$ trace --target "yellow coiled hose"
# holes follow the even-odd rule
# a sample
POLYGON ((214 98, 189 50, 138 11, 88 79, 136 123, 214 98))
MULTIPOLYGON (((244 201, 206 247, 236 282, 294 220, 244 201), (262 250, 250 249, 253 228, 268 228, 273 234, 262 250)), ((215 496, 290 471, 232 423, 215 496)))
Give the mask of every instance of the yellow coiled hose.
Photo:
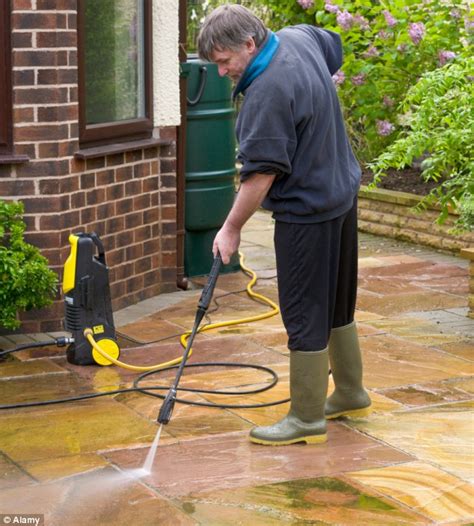
MULTIPOLYGON (((253 322, 269 318, 279 313, 279 307, 273 301, 266 297, 253 291, 253 288, 258 278, 256 273, 244 264, 244 255, 239 252, 240 264, 241 268, 251 279, 246 288, 246 292, 252 299, 260 301, 271 307, 271 311, 259 315, 205 325, 197 331, 200 332, 205 332, 213 329, 218 328, 253 322)), ((89 327, 84 330, 84 335, 87 339, 95 351, 96 351, 104 358, 113 364, 131 371, 140 372, 144 372, 163 369, 181 363, 182 357, 177 358, 173 360, 152 366, 140 366, 128 364, 118 360, 106 353, 94 339, 93 332, 89 327)), ((186 348, 187 341, 192 331, 186 331, 180 338, 181 345, 186 348)), ((193 353, 191 348, 188 357, 193 353)))

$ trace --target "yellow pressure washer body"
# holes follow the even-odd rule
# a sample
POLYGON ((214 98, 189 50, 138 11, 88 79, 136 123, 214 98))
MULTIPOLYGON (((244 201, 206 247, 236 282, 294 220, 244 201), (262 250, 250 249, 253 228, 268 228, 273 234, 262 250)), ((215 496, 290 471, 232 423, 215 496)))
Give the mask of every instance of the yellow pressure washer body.
POLYGON ((63 284, 63 291, 65 303, 65 329, 71 332, 75 342, 67 348, 67 359, 70 363, 78 365, 111 365, 110 361, 105 358, 94 349, 84 335, 84 330, 89 327, 94 335, 94 339, 107 354, 118 360, 120 352, 116 339, 111 300, 109 281, 109 270, 106 264, 104 248, 99 236, 95 233, 79 233, 69 235, 71 250, 64 267, 63 284))

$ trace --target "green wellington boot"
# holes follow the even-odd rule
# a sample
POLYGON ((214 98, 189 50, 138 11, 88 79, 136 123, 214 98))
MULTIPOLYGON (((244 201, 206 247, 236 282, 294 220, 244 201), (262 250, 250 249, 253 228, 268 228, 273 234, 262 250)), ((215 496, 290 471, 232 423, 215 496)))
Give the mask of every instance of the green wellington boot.
POLYGON ((291 404, 289 414, 274 425, 254 428, 250 433, 250 440, 255 443, 266 445, 287 445, 299 442, 314 443, 321 443, 327 441, 326 428, 326 421, 324 411, 324 405, 327 394, 328 382, 328 352, 326 348, 322 351, 312 352, 290 351, 290 388, 291 404))
POLYGON ((353 321, 350 325, 332 329, 329 341, 329 357, 331 369, 335 385, 335 391, 326 401, 325 410, 326 418, 331 419, 344 416, 357 417, 367 416, 370 412, 371 401, 362 384, 362 363, 356 325, 353 321))

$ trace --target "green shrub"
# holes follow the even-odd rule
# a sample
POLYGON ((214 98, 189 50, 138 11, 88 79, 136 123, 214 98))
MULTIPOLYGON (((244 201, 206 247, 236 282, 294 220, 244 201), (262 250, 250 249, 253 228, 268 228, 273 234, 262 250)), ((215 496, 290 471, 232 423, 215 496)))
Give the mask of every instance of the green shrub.
POLYGON ((23 235, 26 227, 22 218, 24 210, 22 202, 7 202, 0 200, 0 325, 7 329, 16 329, 21 325, 17 318, 17 312, 43 307, 51 304, 57 289, 57 275, 49 269, 47 260, 42 256, 37 248, 25 242, 23 235))
POLYGON ((403 113, 403 127, 396 141, 389 146, 370 166, 375 174, 375 181, 378 182, 388 168, 400 169, 411 165, 414 159, 426 157, 421 166, 423 179, 435 181, 439 183, 430 194, 422 200, 421 207, 436 203, 442 208, 437 222, 442 223, 447 218, 450 207, 458 210, 461 215, 457 226, 471 231, 474 227, 474 108, 474 57, 466 56, 426 74, 410 89, 401 109, 403 113))

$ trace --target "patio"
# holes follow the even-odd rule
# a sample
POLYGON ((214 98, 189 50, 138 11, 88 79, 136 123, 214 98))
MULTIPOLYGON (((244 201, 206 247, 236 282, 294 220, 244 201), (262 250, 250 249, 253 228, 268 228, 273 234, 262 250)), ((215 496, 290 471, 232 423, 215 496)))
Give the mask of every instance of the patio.
MULTIPOLYGON (((170 424, 164 427, 151 475, 138 479, 126 474, 142 466, 156 432, 156 417, 162 401, 139 393, 127 393, 78 402, 0 411, 0 514, 44 514, 44 524, 153 525, 282 525, 289 524, 386 525, 473 524, 473 360, 474 320, 467 318, 468 262, 457 257, 389 239, 361 234, 357 318, 363 355, 365 384, 372 398, 374 413, 367 419, 330 421, 327 444, 311 446, 301 445, 271 448, 251 444, 246 436, 253 425, 265 425, 286 414, 288 404, 255 409, 217 409, 177 404, 170 424)), ((63 348, 24 350, 0 365, 2 404, 53 399, 129 387, 137 374, 115 367, 77 367, 66 362, 63 348)), ((280 380, 274 389, 246 397, 182 394, 187 399, 237 404, 264 403, 288 397, 288 356, 285 333, 279 315, 256 323, 220 328, 198 335, 190 362, 221 361, 267 365, 278 373, 280 380)), ((198 279, 194 290, 162 295, 116 313, 115 320, 119 332, 142 342, 151 342, 191 329, 203 279, 198 279)), ((245 228, 242 245, 247 265, 260 276, 255 291, 277 301, 274 259, 272 245, 273 227, 270 215, 258 211, 245 228)), ((253 301, 243 291, 249 279, 241 273, 220 275, 215 293, 217 310, 208 312, 212 323, 266 312, 269 308, 253 301)), ((181 385, 211 389, 248 389, 267 381, 267 374, 250 369, 197 367, 186 371, 181 385)), ((145 346, 122 339, 121 359, 128 363, 147 365, 168 361, 183 354, 177 337, 145 346)), ((46 338, 40 335, 0 337, 0 348, 46 338)), ((142 385, 166 384, 175 374, 172 370, 147 379, 142 385)))

